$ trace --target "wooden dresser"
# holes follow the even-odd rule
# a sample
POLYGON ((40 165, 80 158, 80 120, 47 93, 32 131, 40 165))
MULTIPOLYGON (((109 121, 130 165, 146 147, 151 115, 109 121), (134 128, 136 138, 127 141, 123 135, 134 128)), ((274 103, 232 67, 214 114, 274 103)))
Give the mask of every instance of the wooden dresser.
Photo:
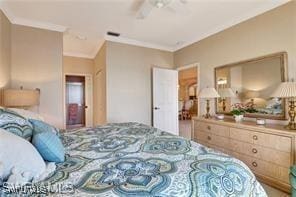
POLYGON ((260 181, 277 188, 286 192, 290 192, 289 175, 289 167, 295 164, 295 140, 296 132, 285 130, 281 125, 271 125, 259 126, 254 122, 248 122, 236 123, 231 119, 222 121, 213 119, 207 119, 194 117, 192 121, 193 124, 192 139, 197 142, 206 146, 228 154, 243 161, 253 172, 260 181))

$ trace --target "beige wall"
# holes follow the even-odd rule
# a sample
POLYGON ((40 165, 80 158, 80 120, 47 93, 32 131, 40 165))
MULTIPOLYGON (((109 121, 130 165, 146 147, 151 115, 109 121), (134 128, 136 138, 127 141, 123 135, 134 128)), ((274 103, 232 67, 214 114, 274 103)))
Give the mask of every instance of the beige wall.
POLYGON ((88 74, 93 75, 94 69, 94 61, 95 60, 91 59, 76 57, 64 56, 63 59, 63 72, 69 74, 88 74))
MULTIPOLYGON (((175 52, 174 57, 175 65, 178 67, 196 62, 200 63, 200 82, 201 88, 208 86, 214 86, 214 68, 218 66, 230 63, 252 58, 269 54, 282 51, 288 52, 288 71, 290 78, 296 78, 296 2, 294 1, 263 14, 216 34, 175 52)), ((205 110, 204 102, 202 102, 201 111, 203 114, 205 110)), ((212 112, 214 111, 214 107, 212 104, 212 112)))
POLYGON ((41 94, 39 110, 40 114, 44 116, 47 122, 61 128, 64 126, 63 107, 63 89, 62 85, 63 65, 63 33, 16 25, 12 25, 11 44, 11 84, 13 88, 18 88, 22 86, 29 89, 40 88, 41 94))
POLYGON ((9 87, 10 83, 10 67, 11 61, 10 63, 11 43, 11 24, 7 18, 0 9, 0 106, 2 103, 2 89, 5 88, 9 87))
POLYGON ((106 43, 104 43, 104 44, 99 51, 94 60, 94 89, 94 125, 98 125, 105 124, 106 122, 106 43))
POLYGON ((152 67, 154 66, 170 68, 174 68, 173 57, 173 53, 159 50, 146 48, 111 42, 107 42, 107 122, 126 122, 130 121, 143 123, 151 125, 152 119, 152 67))

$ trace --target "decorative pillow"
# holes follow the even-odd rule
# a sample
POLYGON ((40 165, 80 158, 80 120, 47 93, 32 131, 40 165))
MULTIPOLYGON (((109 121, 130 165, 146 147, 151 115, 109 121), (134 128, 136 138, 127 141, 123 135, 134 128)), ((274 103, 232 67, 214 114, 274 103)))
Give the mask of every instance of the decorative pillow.
POLYGON ((3 184, 4 178, 3 179, 4 175, 4 166, 2 162, 0 160, 0 188, 3 184))
POLYGON ((6 182, 8 183, 17 184, 23 184, 27 183, 31 179, 30 176, 30 172, 25 172, 21 173, 18 169, 19 168, 13 167, 11 171, 11 173, 8 178, 6 182))
POLYGON ((1 128, 17 135, 30 141, 32 136, 33 128, 31 124, 27 119, 16 113, 10 110, 6 109, 0 109, 0 128, 1 128))
POLYGON ((36 148, 44 160, 51 162, 63 162, 65 157, 65 153, 63 145, 59 137, 54 133, 50 131, 43 131, 45 132, 40 132, 34 133, 32 143, 36 148))
POLYGON ((15 108, 7 108, 7 109, 12 111, 18 114, 27 119, 33 119, 37 120, 44 121, 44 118, 39 114, 35 112, 23 109, 15 108))
POLYGON ((56 128, 44 122, 39 120, 29 119, 30 123, 33 125, 33 129, 34 135, 38 133, 47 132, 52 132, 57 135, 59 134, 59 130, 56 128))
POLYGON ((3 171, 3 180, 6 180, 11 173, 11 171, 14 167, 18 169, 20 173, 25 173, 23 172, 30 173, 31 178, 37 177, 45 171, 46 166, 44 161, 38 152, 32 144, 26 140, 5 130, 0 128, 0 161, 2 162, 4 170, 3 171))
POLYGON ((31 181, 34 182, 39 182, 43 180, 49 176, 53 173, 55 172, 56 168, 56 164, 53 162, 48 162, 46 165, 46 170, 41 174, 37 177, 36 177, 31 181))

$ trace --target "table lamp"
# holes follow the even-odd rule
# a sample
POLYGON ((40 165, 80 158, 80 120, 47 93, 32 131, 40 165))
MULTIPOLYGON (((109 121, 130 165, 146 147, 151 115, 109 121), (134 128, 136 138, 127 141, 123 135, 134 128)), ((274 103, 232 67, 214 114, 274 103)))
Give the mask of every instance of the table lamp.
POLYGON ((216 90, 215 88, 211 88, 207 87, 208 88, 203 88, 199 93, 198 97, 201 98, 206 99, 206 111, 207 113, 203 116, 208 119, 209 118, 211 117, 210 112, 209 114, 210 110, 210 99, 215 98, 221 97, 220 96, 216 90))
POLYGON ((225 112, 226 108, 226 98, 228 98, 235 97, 235 93, 233 92, 231 88, 222 88, 218 90, 218 92, 220 96, 222 99, 222 104, 223 112, 225 112))
POLYGON ((15 89, 6 89, 8 90, 4 90, 4 92, 3 103, 5 107, 10 107, 23 108, 25 109, 34 106, 39 105, 40 91, 38 90, 33 90, 15 89))
POLYGON ((288 99, 289 103, 289 109, 288 113, 289 113, 290 120, 287 126, 284 127, 291 130, 296 130, 295 115, 296 117, 295 107, 296 89, 296 82, 284 82, 279 85, 279 86, 271 96, 271 97, 280 98, 284 98, 288 99))

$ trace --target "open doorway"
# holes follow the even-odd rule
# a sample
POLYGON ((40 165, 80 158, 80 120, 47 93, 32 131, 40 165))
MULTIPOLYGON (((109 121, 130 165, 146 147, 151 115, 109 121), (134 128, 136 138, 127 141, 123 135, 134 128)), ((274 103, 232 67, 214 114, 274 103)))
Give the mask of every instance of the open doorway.
POLYGON ((67 129, 83 127, 85 126, 85 110, 87 107, 85 104, 85 77, 83 76, 71 76, 67 75, 66 78, 66 127, 67 129))
POLYGON ((76 74, 64 73, 64 87, 65 95, 64 100, 65 112, 64 116, 66 121, 65 121, 67 130, 68 129, 86 127, 93 127, 93 84, 92 75, 86 74, 76 74))
POLYGON ((194 65, 185 66, 178 69, 178 79, 179 77, 178 92, 179 124, 179 132, 180 136, 190 139, 191 139, 191 130, 192 132, 191 123, 192 117, 197 116, 198 114, 198 101, 197 97, 198 89, 198 67, 196 64, 192 64, 194 65))

